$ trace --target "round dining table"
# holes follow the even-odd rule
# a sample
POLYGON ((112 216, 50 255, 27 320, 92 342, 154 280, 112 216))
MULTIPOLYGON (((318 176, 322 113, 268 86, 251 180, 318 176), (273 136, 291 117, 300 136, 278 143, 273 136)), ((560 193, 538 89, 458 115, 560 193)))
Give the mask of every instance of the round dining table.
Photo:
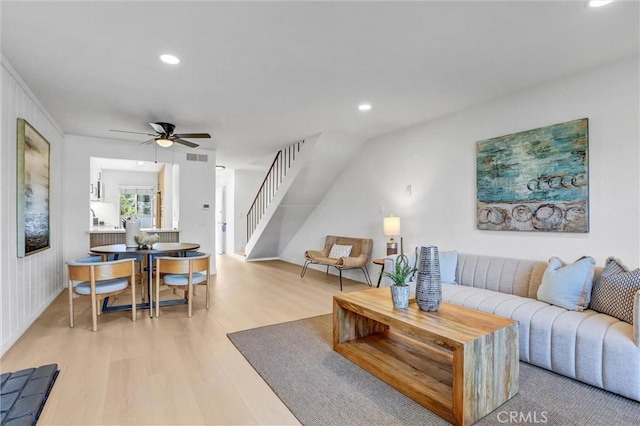
MULTIPOLYGON (((146 273, 147 292, 148 302, 136 304, 136 308, 149 308, 151 318, 153 309, 152 290, 152 278, 153 260, 154 256, 161 255, 177 254, 179 256, 185 256, 187 252, 198 250, 201 246, 196 243, 172 242, 154 243, 150 248, 128 247, 124 244, 117 244, 97 246, 90 248, 90 253, 100 255, 106 260, 109 255, 113 255, 113 260, 117 260, 121 255, 132 256, 137 256, 141 255, 143 259, 142 265, 146 273)), ((131 305, 126 305, 108 306, 108 298, 106 298, 103 307, 104 311, 131 309, 131 305)), ((170 303, 184 303, 184 299, 172 301, 166 301, 170 303)), ((162 304, 166 304, 164 300, 162 304)))

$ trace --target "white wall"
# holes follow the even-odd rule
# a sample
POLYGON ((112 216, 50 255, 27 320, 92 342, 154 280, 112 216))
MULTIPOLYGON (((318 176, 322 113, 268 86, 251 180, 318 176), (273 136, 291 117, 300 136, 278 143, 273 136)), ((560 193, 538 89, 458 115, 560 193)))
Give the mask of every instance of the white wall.
POLYGON ((62 199, 62 132, 32 93, 3 57, 1 70, 2 118, 1 122, 0 175, 0 332, 0 355, 4 354, 53 300, 64 286, 62 242, 64 238, 62 227, 63 204, 62 199), (50 142, 50 248, 23 258, 17 258, 16 192, 17 118, 24 118, 50 142))
MULTIPOLYGON (((302 265, 304 250, 322 247, 325 235, 332 234, 374 238, 373 258, 385 256, 387 239, 382 232, 382 218, 392 213, 401 218, 405 248, 434 243, 443 250, 455 249, 461 252, 546 260, 551 256, 558 256, 569 262, 583 255, 592 255, 601 266, 608 256, 616 256, 632 268, 638 267, 640 254, 640 198, 639 189, 640 149, 639 62, 638 57, 550 82, 444 117, 367 141, 361 155, 344 173, 280 257, 302 265), (585 117, 589 119, 590 232, 584 234, 500 231, 478 231, 475 226, 476 181, 475 158, 476 141, 573 120, 585 117), (412 186, 411 196, 406 191, 406 185, 412 186)), ((360 273, 353 273, 353 278, 363 281, 360 273)), ((374 280, 379 270, 377 266, 373 270, 374 280)))
MULTIPOLYGON (((95 138, 71 135, 67 135, 64 139, 63 155, 65 162, 63 179, 64 191, 63 199, 64 209, 64 252, 65 260, 84 256, 89 248, 89 242, 87 218, 89 213, 88 181, 91 157, 115 158, 148 161, 154 161, 156 154, 155 146, 149 145, 141 145, 136 142, 95 138)), ((179 186, 175 192, 179 195, 179 216, 180 242, 199 242, 202 251, 215 253, 215 152, 198 148, 196 152, 208 155, 208 162, 198 162, 186 161, 186 153, 191 151, 176 146, 174 156, 171 149, 157 149, 157 162, 171 163, 179 166, 179 186), (211 206, 209 210, 202 210, 203 203, 211 206)), ((212 256, 212 269, 215 273, 215 258, 212 256)))
POLYGON ((268 169, 268 165, 264 170, 235 170, 234 177, 234 190, 226 192, 228 194, 233 193, 234 197, 233 201, 234 211, 233 215, 234 239, 234 250, 244 250, 247 243, 247 214, 261 185, 265 178, 268 169))

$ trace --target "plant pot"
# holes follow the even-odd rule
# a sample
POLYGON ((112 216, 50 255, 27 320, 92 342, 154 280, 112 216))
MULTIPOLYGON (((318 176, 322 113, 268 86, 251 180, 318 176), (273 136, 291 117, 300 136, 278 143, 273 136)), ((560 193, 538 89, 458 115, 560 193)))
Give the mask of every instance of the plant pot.
POLYGON ((404 309, 408 308, 409 304, 410 290, 410 286, 406 285, 403 286, 399 285, 394 285, 390 286, 392 298, 394 308, 400 308, 404 309))

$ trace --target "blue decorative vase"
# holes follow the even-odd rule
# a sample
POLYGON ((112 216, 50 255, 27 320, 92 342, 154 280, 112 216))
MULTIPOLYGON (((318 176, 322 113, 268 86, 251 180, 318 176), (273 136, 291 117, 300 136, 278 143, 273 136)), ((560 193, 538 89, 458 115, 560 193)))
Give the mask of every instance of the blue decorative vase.
POLYGON ((427 311, 437 311, 440 306, 442 299, 442 291, 438 248, 435 246, 420 247, 416 287, 416 302, 420 309, 427 311))

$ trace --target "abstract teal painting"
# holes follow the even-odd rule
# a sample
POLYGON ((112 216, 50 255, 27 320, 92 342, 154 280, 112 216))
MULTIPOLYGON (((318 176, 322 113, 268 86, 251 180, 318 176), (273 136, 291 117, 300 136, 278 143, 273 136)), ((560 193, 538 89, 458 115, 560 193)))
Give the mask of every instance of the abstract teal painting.
POLYGON ((588 123, 588 118, 577 120, 476 142, 477 155, 477 229, 484 230, 542 231, 584 233, 589 231, 588 123))

